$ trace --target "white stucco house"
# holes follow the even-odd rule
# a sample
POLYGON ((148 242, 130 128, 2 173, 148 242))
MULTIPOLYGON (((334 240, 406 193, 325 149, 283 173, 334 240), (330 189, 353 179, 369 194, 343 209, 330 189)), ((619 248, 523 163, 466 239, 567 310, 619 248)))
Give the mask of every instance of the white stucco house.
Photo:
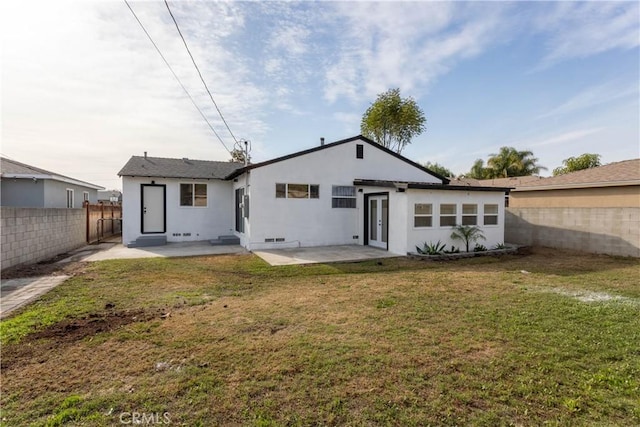
POLYGON ((504 242, 504 199, 507 188, 485 187, 451 184, 449 180, 361 136, 356 136, 267 161, 246 166, 238 163, 133 156, 119 173, 123 180, 123 242, 134 246, 150 242, 222 239, 238 242, 248 250, 354 244, 372 246, 403 255, 426 242, 442 242, 460 247, 460 242, 450 240, 452 226, 459 224, 478 225, 483 229, 487 247, 504 242))

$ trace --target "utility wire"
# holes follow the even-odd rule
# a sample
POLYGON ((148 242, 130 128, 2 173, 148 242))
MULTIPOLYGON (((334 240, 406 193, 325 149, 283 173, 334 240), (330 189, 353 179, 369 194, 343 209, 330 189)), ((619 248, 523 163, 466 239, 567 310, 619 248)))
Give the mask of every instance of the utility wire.
POLYGON ((231 130, 221 111, 218 106, 213 97, 210 91, 190 50, 174 16, 171 10, 167 0, 163 0, 166 6, 178 32, 198 74, 207 92, 219 115, 233 139, 237 143, 238 141, 231 130))
POLYGON ((127 0, 123 0, 144 32, 172 74, 181 87, 187 95, 193 104, 205 121, 214 134, 223 146, 227 152, 231 153, 231 152, 226 145, 222 139, 213 127, 205 115, 202 111, 198 106, 195 101, 181 81, 168 62, 138 17, 134 11, 131 7, 127 0))

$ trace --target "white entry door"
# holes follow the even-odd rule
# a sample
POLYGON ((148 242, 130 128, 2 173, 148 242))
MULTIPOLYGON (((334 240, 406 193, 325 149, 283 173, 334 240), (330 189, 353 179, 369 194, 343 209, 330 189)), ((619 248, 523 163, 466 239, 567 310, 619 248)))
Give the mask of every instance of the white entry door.
POLYGON ((166 231, 165 212, 165 191, 166 187, 163 185, 143 185, 141 186, 142 204, 142 233, 163 233, 166 231))
POLYGON ((384 195, 378 196, 370 196, 368 203, 368 228, 369 236, 368 243, 371 246, 387 249, 388 235, 388 196, 384 195))

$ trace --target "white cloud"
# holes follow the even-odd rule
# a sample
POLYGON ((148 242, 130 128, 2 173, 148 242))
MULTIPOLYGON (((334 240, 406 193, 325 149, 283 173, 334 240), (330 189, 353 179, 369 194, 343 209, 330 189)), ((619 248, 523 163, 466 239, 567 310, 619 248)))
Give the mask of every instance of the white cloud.
POLYGON ((306 53, 308 48, 306 44, 306 39, 309 35, 310 31, 302 25, 298 24, 294 24, 290 26, 279 28, 273 33, 269 44, 271 48, 282 51, 284 54, 293 55, 300 55, 306 53))
POLYGON ((534 23, 534 29, 549 35, 546 45, 547 52, 541 63, 539 68, 545 68, 563 60, 590 56, 614 49, 631 49, 640 45, 640 29, 638 25, 638 17, 640 13, 640 2, 595 2, 559 2, 553 5, 553 9, 540 14, 534 23))
POLYGON ((345 34, 341 35, 342 43, 336 58, 326 72, 325 98, 331 103, 342 97, 356 101, 369 99, 391 87, 398 87, 403 91, 419 90, 423 92, 438 77, 450 69, 455 63, 480 53, 511 24, 501 18, 506 7, 500 4, 483 5, 447 3, 402 3, 402 7, 392 2, 370 3, 342 3, 336 3, 336 14, 344 20, 345 34))
POLYGON ((571 141, 582 139, 587 136, 603 131, 605 128, 600 127, 596 128, 580 129, 561 133, 561 134, 550 136, 540 139, 531 141, 527 143, 517 143, 518 146, 537 147, 544 146, 565 144, 571 141))
MULTIPOLYGON (((226 160, 228 156, 161 60, 123 2, 7 2, 3 4, 2 152, 22 161, 109 187, 118 187, 117 172, 131 155, 147 151, 155 155, 226 160)), ((249 68, 224 42, 227 37, 242 31, 243 18, 233 3, 189 3, 189 14, 185 16, 182 3, 172 3, 172 9, 209 86, 236 136, 258 138, 268 130, 261 110, 266 98, 264 91, 251 82, 249 68)), ((133 8, 193 97, 231 149, 232 142, 200 82, 163 4, 132 2, 133 8)))
POLYGON ((637 85, 624 86, 610 82, 590 87, 574 95, 565 102, 538 116, 537 119, 539 119, 577 112, 597 106, 626 98, 634 97, 637 100, 639 89, 637 85))

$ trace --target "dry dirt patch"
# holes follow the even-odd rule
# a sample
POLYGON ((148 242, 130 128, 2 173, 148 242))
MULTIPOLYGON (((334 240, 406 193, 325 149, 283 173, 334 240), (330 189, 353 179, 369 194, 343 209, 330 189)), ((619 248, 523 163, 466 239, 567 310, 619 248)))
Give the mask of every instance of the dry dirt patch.
POLYGON ((69 319, 52 325, 42 330, 29 335, 24 339, 19 346, 14 345, 3 347, 1 365, 2 370, 12 369, 36 358, 39 353, 44 361, 46 350, 57 350, 88 337, 92 337, 100 333, 111 332, 131 323, 146 322, 155 319, 165 319, 168 313, 162 309, 147 310, 143 309, 114 311, 97 314, 91 314, 81 318, 69 319), (49 343, 45 349, 44 342, 49 343))

